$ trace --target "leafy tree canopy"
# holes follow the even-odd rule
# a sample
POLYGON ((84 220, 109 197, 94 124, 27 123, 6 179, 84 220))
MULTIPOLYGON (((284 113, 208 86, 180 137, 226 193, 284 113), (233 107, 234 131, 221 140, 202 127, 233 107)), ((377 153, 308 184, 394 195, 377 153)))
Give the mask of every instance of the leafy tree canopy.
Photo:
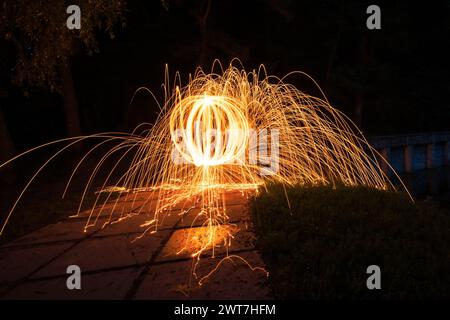
POLYGON ((114 26, 119 23, 124 27, 126 6, 125 2, 120 0, 82 0, 69 2, 58 0, 4 0, 1 5, 0 22, 0 33, 4 40, 12 42, 15 50, 16 61, 12 73, 14 83, 18 85, 26 85, 48 89, 59 92, 61 91, 61 78, 58 70, 61 65, 67 62, 69 58, 82 50, 90 54, 98 51, 98 32, 103 31, 114 39, 114 26), (69 30, 65 24, 69 15, 66 11, 67 5, 76 4, 81 8, 81 29, 69 30))

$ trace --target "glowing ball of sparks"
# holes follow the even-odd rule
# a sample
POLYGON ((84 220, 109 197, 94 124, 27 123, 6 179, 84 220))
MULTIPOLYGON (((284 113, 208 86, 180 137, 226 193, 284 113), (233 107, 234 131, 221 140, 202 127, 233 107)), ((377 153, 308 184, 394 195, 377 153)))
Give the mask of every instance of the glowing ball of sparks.
POLYGON ((225 96, 214 96, 206 94, 202 96, 193 95, 187 97, 178 102, 174 107, 170 116, 170 130, 172 141, 179 152, 188 163, 192 163, 196 166, 217 166, 232 163, 241 158, 245 151, 247 146, 249 127, 247 119, 243 113, 238 100, 225 96))
MULTIPOLYGON (((325 96, 320 98, 306 94, 282 79, 267 75, 263 65, 258 71, 248 72, 231 64, 225 70, 219 62, 212 67, 220 69, 218 73, 206 73, 199 67, 186 86, 181 86, 179 76, 174 91, 170 87, 167 77, 165 85, 165 101, 156 123, 139 135, 136 131, 128 135, 105 133, 90 136, 64 139, 31 149, 0 165, 0 168, 20 157, 42 147, 63 141, 70 142, 46 162, 29 181, 10 210, 0 229, 1 236, 12 213, 29 185, 48 163, 67 148, 87 138, 104 139, 85 154, 74 170, 64 192, 83 161, 98 148, 111 141, 119 141, 118 145, 109 150, 99 161, 86 184, 76 215, 80 214, 84 199, 96 176, 111 156, 122 153, 110 171, 90 212, 85 227, 95 226, 103 209, 108 205, 112 207, 109 217, 104 224, 121 221, 146 209, 150 219, 141 225, 145 229, 141 235, 155 233, 171 211, 178 209, 181 215, 196 208, 197 212, 193 223, 198 223, 203 227, 195 229, 201 234, 190 234, 182 250, 191 251, 189 255, 198 260, 204 252, 213 252, 220 243, 228 247, 236 231, 228 226, 226 192, 232 190, 256 192, 270 182, 281 183, 285 185, 306 184, 328 184, 363 185, 379 189, 395 188, 386 173, 379 166, 380 157, 349 119, 343 113, 331 106, 325 96), (121 210, 115 210, 119 204, 118 199, 111 206, 109 202, 112 192, 140 191, 151 189, 152 193, 138 211, 128 215, 124 214, 125 207, 121 210), (113 173, 131 152, 133 156, 126 170, 118 179, 112 181, 113 173), (100 192, 109 193, 99 210, 94 211, 100 203, 100 192)), ((223 258, 219 264, 232 258, 242 261, 255 271, 244 259, 234 255, 223 258)), ((199 283, 215 272, 217 268, 201 279, 199 283)), ((139 196, 135 192, 133 203, 139 196)))
MULTIPOLYGON (((80 161, 72 173, 64 193, 76 171, 84 160, 98 148, 111 141, 120 142, 100 159, 87 183, 78 210, 79 215, 84 198, 98 173, 112 155, 121 154, 103 183, 101 190, 110 190, 101 208, 107 205, 113 190, 130 191, 151 190, 158 195, 149 210, 151 218, 141 226, 147 229, 142 233, 155 233, 166 216, 177 207, 184 214, 197 205, 199 210, 195 221, 202 220, 201 224, 207 231, 193 257, 199 258, 203 252, 217 246, 217 239, 222 239, 225 244, 233 237, 229 229, 222 227, 227 224, 225 192, 230 190, 255 191, 271 182, 287 185, 304 184, 328 184, 363 185, 379 189, 394 188, 387 174, 380 169, 378 152, 370 146, 362 134, 344 114, 330 105, 325 96, 317 97, 306 94, 282 79, 267 75, 265 68, 261 66, 258 71, 248 72, 231 64, 225 70, 220 63, 214 63, 210 74, 198 68, 186 86, 181 86, 180 77, 176 78, 175 89, 171 89, 167 77, 165 85, 165 100, 156 123, 140 135, 135 132, 128 135, 107 133, 61 140, 70 142, 46 162, 29 181, 10 210, 0 230, 1 234, 17 204, 32 181, 53 158, 77 142, 88 138, 105 139, 92 148, 80 161), (118 179, 112 181, 116 169, 132 153, 132 159, 118 179), (105 188, 113 183, 113 188, 105 188)), ((94 210, 100 201, 100 193, 87 219, 86 227, 95 225, 102 210, 94 210)), ((118 203, 114 203, 107 223, 124 220, 123 210, 114 210, 118 203)), ((36 149, 40 146, 15 157, 0 167, 36 149)), ((193 236, 186 241, 195 242, 193 236)), ((147 206, 143 205, 138 213, 147 206)))

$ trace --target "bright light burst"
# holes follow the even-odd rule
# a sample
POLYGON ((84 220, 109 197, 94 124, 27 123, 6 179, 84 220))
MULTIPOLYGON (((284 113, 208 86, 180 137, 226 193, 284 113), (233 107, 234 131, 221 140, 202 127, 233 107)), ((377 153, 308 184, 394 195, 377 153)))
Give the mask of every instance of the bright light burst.
MULTIPOLYGON (((186 86, 182 87, 178 76, 172 90, 166 75, 165 100, 155 124, 141 134, 136 134, 139 127, 131 134, 109 133, 60 140, 40 146, 17 156, 1 166, 37 149, 59 142, 70 142, 54 155, 36 172, 14 204, 1 229, 2 234, 10 216, 29 185, 48 163, 71 146, 87 138, 104 140, 86 153, 75 168, 67 184, 64 194, 77 170, 93 152, 110 141, 118 141, 117 145, 106 153, 98 163, 87 182, 78 210, 79 215, 85 197, 106 160, 116 154, 121 154, 120 158, 109 171, 86 223, 86 228, 96 225, 101 211, 95 210, 99 205, 103 208, 111 204, 110 197, 115 192, 133 192, 150 189, 157 196, 156 204, 147 222, 142 224, 143 230, 141 237, 148 233, 156 232, 167 213, 177 207, 182 215, 196 206, 201 207, 195 220, 201 222, 203 233, 201 237, 195 232, 186 241, 185 247, 181 251, 187 251, 197 262, 204 253, 209 252, 214 256, 214 250, 218 245, 229 246, 236 230, 228 225, 225 196, 225 191, 236 190, 252 195, 272 181, 286 185, 307 184, 335 184, 340 183, 351 186, 362 185, 385 190, 394 187, 379 165, 379 156, 349 119, 342 113, 329 104, 324 94, 322 98, 307 95, 282 79, 267 75, 264 66, 253 72, 247 72, 237 67, 233 61, 225 71, 217 60, 209 74, 198 68, 186 86), (112 181, 113 174, 130 153, 134 156, 126 171, 117 181, 112 181), (106 193, 108 197, 100 203, 100 193, 106 193)), ((123 210, 114 210, 120 203, 116 200, 108 220, 104 225, 123 220, 129 216, 123 210)), ((230 255, 220 262, 241 257, 230 255)), ((289 76, 297 74, 312 78, 301 72, 292 72, 289 76)))

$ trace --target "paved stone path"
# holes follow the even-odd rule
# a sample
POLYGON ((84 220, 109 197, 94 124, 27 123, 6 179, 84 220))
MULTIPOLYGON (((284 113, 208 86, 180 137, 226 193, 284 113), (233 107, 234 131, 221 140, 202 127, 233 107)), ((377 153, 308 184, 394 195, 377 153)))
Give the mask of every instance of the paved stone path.
MULTIPOLYGON (((135 202, 126 197, 120 198, 118 208, 135 215, 120 222, 101 228, 109 216, 112 205, 103 209, 95 226, 83 232, 88 212, 84 212, 78 217, 65 219, 31 233, 17 240, 0 247, 0 299, 270 299, 266 274, 259 270, 253 271, 239 259, 225 260, 211 277, 201 287, 192 277, 193 260, 188 253, 177 253, 184 245, 189 232, 201 232, 203 227, 194 221, 198 208, 193 209, 183 216, 179 215, 180 209, 174 208, 163 222, 158 232, 136 239, 142 232, 142 223, 151 219, 156 200, 148 201, 153 195, 148 192, 141 192, 135 202), (66 285, 67 275, 66 270, 69 265, 78 265, 82 270, 81 290, 69 290, 66 285)), ((228 249, 228 254, 240 256, 256 267, 264 266, 261 258, 254 246, 254 235, 248 211, 248 198, 239 192, 227 192, 225 197, 227 205, 227 214, 238 231, 228 249)), ((201 259, 197 269, 197 274, 204 275, 213 270, 226 254, 223 246, 216 249, 214 258, 207 254, 201 259)))

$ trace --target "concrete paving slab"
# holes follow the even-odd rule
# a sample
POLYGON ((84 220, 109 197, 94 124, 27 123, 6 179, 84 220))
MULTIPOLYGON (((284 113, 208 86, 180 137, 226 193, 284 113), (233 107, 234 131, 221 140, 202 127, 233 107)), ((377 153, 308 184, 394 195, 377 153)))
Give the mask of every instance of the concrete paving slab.
POLYGON ((68 265, 78 265, 82 272, 99 270, 134 265, 145 262, 157 249, 166 235, 163 231, 150 235, 146 235, 141 239, 132 242, 136 237, 131 238, 123 235, 100 238, 91 238, 83 241, 41 270, 33 275, 33 279, 52 276, 65 275, 68 265))
POLYGON ((158 226, 158 230, 164 229, 173 228, 178 220, 180 219, 180 215, 174 212, 169 212, 165 214, 154 215, 153 213, 142 214, 138 214, 130 215, 119 220, 114 221, 106 226, 93 236, 98 237, 108 235, 127 234, 143 232, 150 227, 153 230, 157 223, 158 226))
MULTIPOLYGON (((192 276, 192 260, 173 263, 168 263, 152 266, 137 292, 134 298, 137 299, 240 299, 270 299, 270 293, 267 286, 267 273, 259 269, 253 270, 241 259, 233 257, 225 260, 218 266, 222 258, 209 258, 201 259, 199 264, 196 270, 198 277, 192 276), (217 270, 200 286, 198 283, 201 277, 206 275, 217 267, 217 270)), ((241 258, 245 259, 253 267, 264 267, 262 260, 258 253, 253 251, 240 254, 241 258)))
MULTIPOLYGON (((239 204, 237 205, 233 205, 227 206, 224 212, 220 212, 221 217, 218 218, 224 222, 231 222, 246 221, 250 220, 250 218, 247 207, 248 206, 239 204)), ((209 217, 201 214, 201 209, 197 207, 189 211, 189 213, 184 215, 178 226, 181 227, 196 227, 203 226, 209 217)))
POLYGON ((63 244, 55 244, 26 248, 2 248, 0 251, 0 284, 15 282, 26 277, 32 272, 69 248, 73 244, 69 243, 63 244))
MULTIPOLYGON (((163 249, 156 259, 158 261, 176 260, 182 258, 188 258, 205 246, 210 236, 210 231, 209 227, 195 227, 176 230, 172 235, 163 249)), ((254 248, 255 236, 244 222, 234 225, 223 225, 214 227, 215 237, 214 235, 215 242, 210 244, 207 249, 203 251, 202 256, 212 256, 213 254, 222 254, 228 251, 245 250, 254 248)))
MULTIPOLYGON (((154 213, 158 205, 157 200, 160 195, 156 192, 142 192, 121 196, 115 209, 113 203, 108 203, 103 209, 95 208, 100 215, 96 224, 85 233, 84 229, 90 210, 85 211, 77 218, 67 219, 38 230, 0 248, 0 297, 8 299, 122 299, 136 284, 135 280, 139 278, 136 299, 254 299, 271 297, 266 284, 266 273, 260 269, 252 270, 245 261, 256 267, 263 266, 262 260, 254 249, 255 237, 253 232, 247 205, 249 193, 232 191, 224 195, 229 223, 215 226, 216 240, 202 254, 194 274, 192 267, 197 260, 191 258, 207 241, 209 228, 201 227, 206 219, 196 219, 200 211, 201 202, 197 196, 179 201, 158 216, 158 232, 152 233, 153 228, 149 228, 147 233, 142 233, 149 227, 146 223, 155 218, 154 213), (67 266, 77 264, 82 270, 82 291, 71 291, 66 288, 67 266), (128 218, 108 225, 110 212, 114 212, 111 221, 131 213, 128 218), (199 287, 199 279, 212 272, 211 276, 199 287), (228 253, 231 258, 223 259, 228 253), (147 273, 142 277, 143 269, 147 273), (38 269, 37 273, 29 274, 38 269)), ((166 193, 165 203, 173 203, 180 192, 166 193)))
POLYGON ((145 234, 140 238, 136 238, 141 235, 128 235, 127 242, 133 256, 137 264, 141 264, 149 261, 159 248, 167 237, 169 237, 171 230, 161 230, 153 234, 145 234))
POLYGON ((132 211, 136 210, 148 202, 144 201, 124 201, 119 203, 111 202, 106 204, 100 203, 92 210, 92 208, 88 208, 82 211, 78 214, 75 214, 75 218, 81 218, 86 219, 91 215, 91 219, 102 218, 117 218, 132 211))
POLYGON ((154 214, 136 214, 134 215, 129 215, 118 220, 116 220, 106 226, 94 235, 94 237, 100 237, 108 235, 112 235, 127 234, 141 232, 145 231, 148 228, 144 225, 148 222, 153 220, 154 214))
POLYGON ((20 285, 1 298, 10 300, 21 299, 77 299, 123 299, 133 282, 140 272, 142 268, 130 268, 128 269, 90 274, 81 275, 81 290, 69 290, 66 284, 67 278, 63 277, 39 281, 30 282, 20 285))
POLYGON ((78 220, 65 220, 47 226, 24 236, 16 240, 5 245, 5 247, 10 246, 37 244, 61 241, 73 241, 86 238, 91 234, 99 230, 105 220, 99 220, 95 226, 90 227, 85 231, 86 222, 78 220))

